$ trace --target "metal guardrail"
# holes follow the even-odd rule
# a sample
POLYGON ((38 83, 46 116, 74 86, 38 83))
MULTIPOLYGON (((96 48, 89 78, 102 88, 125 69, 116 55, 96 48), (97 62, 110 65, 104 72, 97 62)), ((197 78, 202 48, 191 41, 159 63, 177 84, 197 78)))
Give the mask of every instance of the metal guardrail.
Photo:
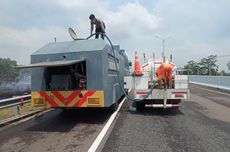
POLYGON ((25 103, 31 102, 31 94, 27 95, 25 95, 11 98, 0 100, 0 109, 2 109, 16 106, 21 105, 25 103))
POLYGON ((4 117, 0 119, 0 128, 9 124, 20 120, 37 114, 39 114, 45 109, 39 108, 41 109, 35 109, 27 111, 21 111, 21 107, 23 107, 23 104, 26 103, 30 103, 31 101, 31 94, 27 95, 25 95, 11 98, 0 100, 0 110, 4 110, 4 109, 8 108, 12 109, 8 112, 12 112, 12 115, 7 116, 9 117, 4 117))

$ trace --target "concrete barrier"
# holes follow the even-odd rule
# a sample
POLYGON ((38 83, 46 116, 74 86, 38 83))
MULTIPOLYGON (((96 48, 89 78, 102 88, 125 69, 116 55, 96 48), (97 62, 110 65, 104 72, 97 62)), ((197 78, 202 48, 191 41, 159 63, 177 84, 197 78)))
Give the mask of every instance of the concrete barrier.
POLYGON ((208 86, 221 89, 230 90, 230 76, 210 76, 194 75, 189 75, 189 82, 192 83, 201 85, 208 86))

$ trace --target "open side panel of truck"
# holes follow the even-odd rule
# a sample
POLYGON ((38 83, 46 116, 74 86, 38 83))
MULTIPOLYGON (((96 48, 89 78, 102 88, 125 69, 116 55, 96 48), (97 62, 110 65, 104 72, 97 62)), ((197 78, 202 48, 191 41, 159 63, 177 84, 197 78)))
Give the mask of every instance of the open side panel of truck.
POLYGON ((87 83, 86 66, 86 62, 83 58, 78 60, 70 60, 52 61, 36 63, 25 66, 20 66, 20 68, 32 68, 43 67, 44 69, 44 74, 43 76, 45 80, 45 85, 46 91, 65 91, 74 90, 81 89, 79 90, 85 89, 83 90, 87 89, 87 83))

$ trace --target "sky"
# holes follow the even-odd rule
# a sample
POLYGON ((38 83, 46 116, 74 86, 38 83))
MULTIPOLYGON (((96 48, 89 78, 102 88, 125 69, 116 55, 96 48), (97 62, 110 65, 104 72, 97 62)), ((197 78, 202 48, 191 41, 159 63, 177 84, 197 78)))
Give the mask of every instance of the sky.
MULTIPOLYGON (((10 58, 22 65, 30 63, 30 55, 34 52, 48 43, 53 42, 55 36, 58 42, 67 41, 73 41, 68 33, 68 28, 72 27, 80 38, 85 38, 89 36, 90 32, 90 27, 89 14, 93 13, 97 17, 105 21, 106 27, 106 33, 114 44, 119 44, 121 48, 125 49, 131 61, 134 61, 134 52, 138 51, 141 61, 143 61, 143 53, 145 53, 147 58, 151 57, 154 52, 157 57, 161 57, 162 51, 162 40, 156 38, 156 36, 163 38, 172 37, 169 39, 165 40, 165 54, 168 58, 172 53, 174 63, 178 66, 182 66, 191 60, 198 62, 203 58, 208 56, 217 54, 219 56, 230 55, 230 1, 228 0, 141 0, 54 0, 0 0, 0 58, 10 58)), ((219 68, 228 72, 226 64, 230 60, 230 56, 226 57, 219 57, 218 62, 219 68)))

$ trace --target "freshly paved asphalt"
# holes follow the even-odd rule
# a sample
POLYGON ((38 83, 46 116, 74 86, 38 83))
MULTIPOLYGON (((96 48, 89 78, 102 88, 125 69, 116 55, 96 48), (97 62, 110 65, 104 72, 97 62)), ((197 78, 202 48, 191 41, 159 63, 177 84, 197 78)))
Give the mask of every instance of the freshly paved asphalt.
MULTIPOLYGON (((190 85, 191 94, 190 99, 181 103, 181 107, 178 109, 170 109, 166 110, 160 109, 155 110, 151 109, 147 109, 137 112, 130 110, 131 103, 127 102, 123 105, 118 119, 104 147, 103 152, 149 152, 193 152, 225 152, 230 151, 230 122, 228 117, 230 117, 230 96, 216 93, 201 89, 200 86, 194 85, 190 85), (215 108, 217 103, 221 109, 215 108)), ((222 90, 211 89, 215 91, 220 91, 222 90)), ((229 92, 224 92, 230 95, 229 92)), ((209 88, 203 87, 209 89, 209 88)))
POLYGON ((0 130, 0 152, 73 152, 78 151, 82 152, 87 151, 97 136, 111 114, 112 113, 107 111, 101 110, 88 110, 72 111, 64 114, 61 110, 56 109, 43 115, 28 121, 21 123, 17 125, 6 128, 0 130))
MULTIPOLYGON (((181 103, 180 109, 170 109, 166 110, 160 109, 145 109, 142 111, 134 111, 130 109, 131 102, 126 101, 122 107, 118 115, 107 141, 106 140, 102 152, 140 152, 144 151, 169 152, 222 152, 226 152, 230 151, 230 92, 205 87, 201 87, 197 85, 190 85, 191 94, 190 99, 181 103), (223 92, 222 94, 217 92, 223 92)), ((87 151, 111 115, 111 112, 104 110, 82 110, 65 113, 57 109, 25 122, 5 128, 0 128, 0 152, 44 152, 48 151, 53 152, 73 152, 78 151, 83 152, 87 151)))

